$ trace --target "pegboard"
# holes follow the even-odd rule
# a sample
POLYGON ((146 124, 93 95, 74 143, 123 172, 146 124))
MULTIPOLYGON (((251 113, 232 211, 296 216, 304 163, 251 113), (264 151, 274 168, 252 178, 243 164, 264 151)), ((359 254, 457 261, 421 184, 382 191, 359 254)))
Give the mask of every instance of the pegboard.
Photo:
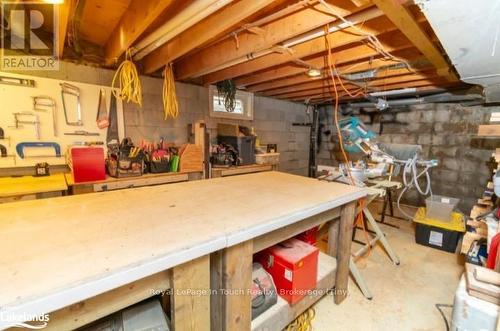
MULTIPOLYGON (((61 165, 66 163, 67 147, 79 142, 101 141, 106 143, 107 128, 99 129, 96 123, 100 93, 101 89, 105 89, 107 108, 109 112, 111 96, 111 87, 32 76, 0 72, 0 76, 35 80, 35 87, 30 87, 0 84, 0 126, 4 131, 6 139, 0 140, 0 144, 6 147, 9 156, 5 158, 0 157, 0 168, 21 167, 32 166, 40 162, 46 162, 52 165, 61 165), (60 84, 65 82, 80 88, 80 101, 82 126, 75 126, 67 125, 64 113, 60 84), (22 159, 16 152, 16 145, 22 142, 54 142, 60 145, 62 157, 37 157, 41 156, 56 155, 53 148, 29 148, 25 150, 27 158, 22 159), (34 110, 33 100, 34 96, 47 96, 55 100, 57 137, 54 133, 53 119, 51 110, 39 111, 34 110), (38 115, 40 139, 36 139, 35 126, 31 124, 24 124, 18 129, 14 128, 15 120, 13 113, 29 112, 38 115), (86 136, 64 135, 68 133, 81 130, 100 134, 97 136, 86 136)), ((124 128, 123 105, 121 100, 117 99, 118 132, 120 141, 124 136, 124 128)), ((69 121, 76 119, 74 99, 70 97, 67 103, 69 121)), ((33 122, 34 116, 23 116, 22 119, 33 122)))

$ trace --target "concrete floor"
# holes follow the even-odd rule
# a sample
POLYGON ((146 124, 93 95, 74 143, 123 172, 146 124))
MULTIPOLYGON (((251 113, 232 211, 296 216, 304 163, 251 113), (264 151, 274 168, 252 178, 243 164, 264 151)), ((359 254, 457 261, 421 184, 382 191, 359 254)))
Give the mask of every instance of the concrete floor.
MULTIPOLYGON (((356 284, 350 278, 349 289, 349 297, 340 305, 335 305, 332 296, 323 297, 315 306, 316 316, 313 324, 314 330, 348 330, 352 331, 361 330, 398 330, 402 331, 411 330, 446 330, 444 322, 435 305, 436 303, 453 304, 454 294, 464 267, 459 263, 456 255, 416 244, 414 240, 414 228, 410 222, 388 218, 388 222, 400 225, 400 230, 383 224, 381 228, 401 260, 401 264, 397 266, 393 265, 383 248, 378 246, 373 249, 368 257, 358 260, 357 265, 360 270, 374 297, 371 301, 364 298, 356 284)), ((364 242, 362 230, 358 230, 356 238, 364 242)), ((444 308, 445 313, 450 319, 451 313, 451 308, 444 308)), ((371 212, 377 220, 378 216, 375 210, 371 212)), ((353 243, 353 249, 360 248, 357 244, 353 243)), ((380 207, 374 204, 374 209, 380 207)))

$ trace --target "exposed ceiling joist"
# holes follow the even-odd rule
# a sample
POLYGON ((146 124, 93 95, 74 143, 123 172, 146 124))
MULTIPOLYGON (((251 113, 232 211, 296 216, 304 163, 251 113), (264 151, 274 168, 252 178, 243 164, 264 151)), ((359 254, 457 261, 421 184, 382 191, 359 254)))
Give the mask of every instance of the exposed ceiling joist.
POLYGON ((409 38, 412 42, 428 59, 436 68, 441 76, 445 77, 450 81, 457 81, 458 78, 449 65, 447 61, 432 41, 431 39, 419 25, 406 7, 398 2, 391 0, 372 0, 375 5, 383 11, 386 15, 400 30, 404 34, 409 38))
MULTIPOLYGON (((212 71, 216 71, 216 68, 239 58, 246 59, 251 59, 255 52, 257 52, 268 49, 282 42, 320 27, 336 20, 336 17, 324 12, 320 11, 320 5, 310 6, 303 2, 298 2, 293 6, 297 8, 294 13, 260 27, 260 33, 254 33, 247 31, 243 31, 232 38, 226 38, 214 45, 206 48, 189 57, 182 60, 177 63, 175 72, 176 76, 180 80, 199 76, 212 71)), ((339 7, 335 8, 341 15, 345 16, 352 13, 339 7)), ((289 11, 292 6, 290 6, 283 11, 289 11)))
POLYGON ((112 65, 146 30, 157 18, 175 2, 174 0, 166 0, 162 1, 152 0, 132 0, 127 10, 121 18, 119 23, 116 27, 106 43, 104 50, 105 54, 105 65, 112 65))
POLYGON ((63 3, 58 5, 58 22, 59 26, 58 35, 58 54, 59 58, 62 58, 64 50, 65 45, 68 26, 72 4, 72 1, 66 1, 63 3))
POLYGON ((215 37, 238 25, 240 22, 271 4, 274 0, 243 0, 229 5, 190 28, 157 49, 144 58, 144 71, 148 74, 152 73, 169 63, 181 57, 194 49, 203 45, 211 40, 215 37))
MULTIPOLYGON (((290 48, 289 51, 285 50, 281 53, 273 53, 209 74, 203 77, 203 82, 205 86, 220 81, 236 77, 290 62, 325 52, 327 50, 324 37, 320 37, 299 44, 290 48)), ((363 28, 368 32, 378 35, 387 32, 396 30, 395 26, 385 17, 380 17, 380 13, 371 11, 369 15, 366 19, 373 18, 364 24, 363 28)), ((331 33, 331 48, 344 46, 352 43, 361 42, 367 38, 360 35, 351 27, 331 33)), ((360 12, 353 15, 359 16, 358 20, 362 20, 360 12)))

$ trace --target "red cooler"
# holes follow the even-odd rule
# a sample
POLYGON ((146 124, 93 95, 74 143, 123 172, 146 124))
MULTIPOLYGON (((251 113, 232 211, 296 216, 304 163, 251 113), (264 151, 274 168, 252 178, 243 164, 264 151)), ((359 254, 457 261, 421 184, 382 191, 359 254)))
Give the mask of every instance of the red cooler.
POLYGON ((105 180, 106 179, 105 170, 105 164, 104 149, 101 147, 71 147, 69 150, 69 156, 68 163, 72 171, 74 182, 77 183, 105 180))
POLYGON ((292 305, 300 301, 303 297, 307 295, 309 290, 315 289, 317 283, 318 261, 318 256, 319 252, 318 248, 303 241, 292 238, 258 253, 256 258, 273 277, 279 295, 289 302, 292 305))

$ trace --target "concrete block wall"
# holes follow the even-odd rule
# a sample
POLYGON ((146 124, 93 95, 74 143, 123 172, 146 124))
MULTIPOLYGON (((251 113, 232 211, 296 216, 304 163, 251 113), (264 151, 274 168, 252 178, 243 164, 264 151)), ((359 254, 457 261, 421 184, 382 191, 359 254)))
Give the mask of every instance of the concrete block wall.
MULTIPOLYGON (((431 170, 432 188, 434 194, 460 198, 459 208, 467 214, 476 201, 481 196, 491 176, 487 163, 495 146, 488 143, 478 143, 477 131, 480 124, 486 124, 492 111, 499 111, 500 107, 493 107, 475 106, 469 107, 453 103, 412 105, 409 112, 399 112, 396 117, 398 121, 408 123, 404 126, 395 124, 384 124, 383 134, 376 139, 381 142, 409 144, 418 144, 422 146, 424 159, 438 159, 439 165, 431 170)), ((413 190, 405 195, 403 202, 419 206, 425 204, 424 199, 413 190)), ((324 163, 332 163, 329 151, 333 146, 325 144, 320 153, 320 160, 324 163)), ((325 123, 331 128, 331 108, 327 108, 327 112, 324 118, 325 123)), ((378 133, 378 124, 370 128, 378 133)), ((368 118, 360 117, 367 122, 368 118)))
MULTIPOLYGON (((280 155, 280 170, 300 175, 307 175, 309 147, 309 127, 293 127, 292 122, 306 122, 305 106, 299 104, 263 97, 255 96, 254 103, 254 121, 242 121, 210 118, 209 113, 209 106, 208 89, 200 86, 180 83, 176 83, 180 114, 178 118, 165 120, 163 116, 162 95, 162 79, 141 76, 143 95, 143 107, 141 108, 134 104, 124 104, 125 130, 127 136, 138 142, 142 139, 159 140, 162 136, 166 141, 181 144, 188 141, 188 124, 201 120, 205 121, 211 137, 215 141, 218 122, 239 124, 254 128, 263 144, 272 143, 277 144, 280 155)), ((61 62, 59 71, 43 71, 31 73, 36 76, 93 84, 110 85, 113 77, 114 71, 65 62, 61 62)))

